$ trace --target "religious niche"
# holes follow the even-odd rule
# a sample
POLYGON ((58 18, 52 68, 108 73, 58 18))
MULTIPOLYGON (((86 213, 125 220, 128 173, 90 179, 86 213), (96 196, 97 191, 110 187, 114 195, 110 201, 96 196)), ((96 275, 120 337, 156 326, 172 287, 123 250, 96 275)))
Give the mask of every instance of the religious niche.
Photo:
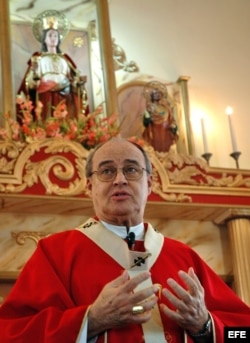
POLYGON ((165 85, 157 81, 152 81, 144 86, 143 95, 146 100, 146 107, 143 113, 142 118, 144 129, 142 135, 143 139, 154 148, 157 152, 168 152, 173 145, 177 143, 178 137, 178 130, 175 118, 174 117, 174 106, 173 101, 171 105, 171 98, 169 97, 167 89, 165 85))
MULTIPOLYGON (((77 117, 81 114, 87 114, 89 111, 89 100, 92 104, 91 80, 89 52, 89 39, 87 31, 70 30, 70 25, 66 16, 61 12, 53 10, 47 10, 37 15, 34 20, 32 26, 28 24, 13 23, 11 27, 14 40, 12 44, 13 50, 13 55, 21 56, 20 63, 14 65, 14 81, 16 94, 21 97, 24 96, 32 102, 33 108, 33 114, 36 119, 43 119, 53 116, 54 107, 62 101, 65 102, 70 117, 77 117), (28 66, 24 73, 25 65, 28 66), (30 51, 34 52, 30 57, 30 51), (40 42, 40 49, 37 43, 40 42), (26 37, 25 41, 22 37, 26 37)), ((19 103, 22 104, 21 98, 17 105, 17 118, 23 115, 22 108, 19 103)))
POLYGON ((189 115, 187 89, 187 77, 181 77, 175 82, 167 82, 148 75, 139 75, 131 81, 121 84, 118 90, 119 114, 121 125, 121 134, 125 137, 133 136, 142 141, 142 144, 151 146, 157 152, 164 154, 171 152, 188 154, 192 154, 192 146, 190 142, 192 139, 189 128, 187 125, 189 115))

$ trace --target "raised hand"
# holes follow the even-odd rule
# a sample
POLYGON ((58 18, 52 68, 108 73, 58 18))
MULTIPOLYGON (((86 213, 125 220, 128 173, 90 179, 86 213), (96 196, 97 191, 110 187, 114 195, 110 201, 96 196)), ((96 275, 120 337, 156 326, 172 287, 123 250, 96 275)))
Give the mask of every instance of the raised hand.
POLYGON ((104 331, 111 328, 122 327, 130 323, 135 323, 140 324, 148 321, 151 317, 151 310, 156 304, 158 299, 155 294, 158 290, 158 286, 154 285, 139 291, 134 292, 135 288, 141 283, 150 277, 150 272, 144 272, 131 279, 130 279, 127 271, 124 271, 121 276, 120 276, 109 283, 104 287, 95 301, 90 307, 88 315, 88 338, 95 336, 104 331), (137 307, 133 309, 136 305, 141 307, 137 307))
POLYGON ((163 303, 159 304, 161 309, 165 315, 175 321, 179 326, 188 331, 195 334, 201 330, 206 322, 208 318, 208 311, 205 304, 204 295, 204 290, 198 278, 194 272, 193 268, 189 268, 188 272, 180 271, 178 273, 181 279, 186 283, 187 289, 184 288, 175 281, 174 279, 170 278, 167 281, 168 286, 172 288, 173 292, 172 292, 165 288, 163 288, 162 293, 174 307, 175 309, 171 309, 163 303))

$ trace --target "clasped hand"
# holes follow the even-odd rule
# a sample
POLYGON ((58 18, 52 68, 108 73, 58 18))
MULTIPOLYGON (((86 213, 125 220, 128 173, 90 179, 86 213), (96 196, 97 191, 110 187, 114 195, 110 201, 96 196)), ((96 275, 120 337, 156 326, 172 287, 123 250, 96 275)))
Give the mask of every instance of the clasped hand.
MULTIPOLYGON (((127 271, 124 271, 121 276, 106 284, 95 301, 90 307, 88 315, 88 338, 95 336, 109 329, 114 328, 122 327, 132 323, 142 324, 150 320, 152 313, 152 308, 157 304, 158 298, 159 285, 156 284, 144 289, 135 292, 136 287, 151 276, 150 272, 144 272, 131 279, 127 271), (143 313, 137 314, 133 313, 133 307, 142 305, 143 313)), ((204 300, 204 291, 199 281, 192 268, 190 268, 187 273, 183 271, 179 271, 179 275, 186 285, 187 289, 183 288, 173 279, 168 279, 167 283, 171 291, 163 287, 162 294, 173 305, 174 309, 170 308, 164 304, 160 302, 160 308, 166 316, 172 319, 181 327, 194 333, 199 331, 207 320, 208 314, 204 300)))

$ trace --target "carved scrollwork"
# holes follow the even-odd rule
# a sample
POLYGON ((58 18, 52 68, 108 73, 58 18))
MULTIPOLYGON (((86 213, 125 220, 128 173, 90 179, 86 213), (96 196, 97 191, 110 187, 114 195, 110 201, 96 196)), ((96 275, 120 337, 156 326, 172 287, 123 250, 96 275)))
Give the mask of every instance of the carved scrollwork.
POLYGON ((162 189, 161 184, 158 182, 154 182, 152 187, 152 191, 156 194, 157 194, 163 199, 166 201, 173 202, 192 202, 192 198, 189 196, 183 193, 175 193, 171 192, 167 193, 163 192, 162 189))
MULTIPOLYGON (((85 183, 85 177, 75 179, 74 181, 69 183, 68 187, 66 189, 51 181, 50 173, 51 171, 57 180, 65 181, 73 178, 75 171, 74 165, 67 159, 61 156, 56 156, 54 157, 50 157, 43 161, 38 162, 34 163, 28 162, 26 168, 26 173, 23 179, 24 183, 29 187, 33 186, 36 183, 38 183, 39 179, 44 186, 46 190, 46 194, 54 194, 61 195, 65 194, 70 195, 76 195, 81 193, 84 191, 85 183)), ((82 174, 80 175, 84 175, 84 171, 81 170, 82 174)))
POLYGON ((161 153, 155 152, 156 156, 161 164, 164 168, 168 176, 168 181, 172 184, 182 184, 199 186, 226 187, 250 187, 250 176, 243 177, 242 173, 229 171, 223 170, 225 171, 212 170, 204 160, 200 158, 194 156, 178 154, 179 153, 161 153))
POLYGON ((173 202, 192 202, 193 198, 190 194, 217 194, 219 190, 221 194, 235 193, 244 195, 248 195, 250 184, 250 172, 226 169, 220 169, 210 168, 206 161, 204 159, 193 156, 181 154, 172 151, 168 152, 157 152, 150 146, 146 146, 145 149, 149 155, 153 165, 153 181, 152 190, 154 194, 158 194, 163 200, 173 202))
POLYGON ((13 141, 0 141, 0 175, 3 174, 12 174, 14 169, 15 164, 23 147, 23 144, 18 142, 16 143, 11 142, 13 141))
POLYGON ((163 200, 171 202, 191 202, 192 200, 190 196, 185 194, 182 192, 177 193, 173 192, 169 189, 170 183, 169 175, 167 171, 169 166, 167 158, 168 153, 159 153, 154 150, 151 146, 146 146, 145 148, 152 162, 153 166, 153 180, 152 189, 153 193, 158 194, 163 200))
POLYGON ((48 237, 51 233, 46 232, 28 231, 22 231, 18 232, 11 232, 11 235, 15 240, 18 245, 23 245, 25 244, 27 239, 29 239, 35 242, 36 246, 38 244, 39 240, 45 237, 48 237))
MULTIPOLYGON (((30 194, 39 195, 76 196, 80 195, 89 197, 85 188, 86 183, 85 172, 85 164, 89 151, 83 148, 79 143, 59 138, 53 138, 36 141, 21 147, 18 143, 10 142, 1 142, 0 147, 0 162, 3 172, 0 176, 0 193, 18 194, 29 191, 30 194)), ((178 202, 192 202, 191 194, 197 193, 204 194, 215 194, 218 190, 225 194, 235 192, 244 196, 248 194, 250 186, 250 172, 237 170, 210 168, 204 159, 193 156, 181 154, 172 151, 160 153, 156 151, 149 144, 144 146, 150 158, 153 166, 153 179, 152 192, 160 197, 163 201, 178 202)))
POLYGON ((209 168, 208 164, 204 161, 204 159, 191 155, 185 155, 170 151, 169 153, 159 152, 155 152, 156 155, 160 162, 164 167, 167 170, 171 169, 174 165, 176 168, 181 169, 186 166, 193 165, 207 172, 209 168))
MULTIPOLYGON (((22 149, 14 143, 2 142, 1 147, 1 153, 3 154, 8 151, 12 152, 8 154, 8 158, 13 157, 8 163, 8 168, 9 174, 1 177, 0 190, 1 192, 18 194, 31 187, 40 183, 45 188, 45 194, 51 194, 72 196, 85 193, 85 185, 86 181, 84 172, 85 162, 88 152, 78 143, 58 138, 56 139, 48 139, 36 141, 25 146, 22 149)), ((1 157, 5 159, 6 157, 1 157)))

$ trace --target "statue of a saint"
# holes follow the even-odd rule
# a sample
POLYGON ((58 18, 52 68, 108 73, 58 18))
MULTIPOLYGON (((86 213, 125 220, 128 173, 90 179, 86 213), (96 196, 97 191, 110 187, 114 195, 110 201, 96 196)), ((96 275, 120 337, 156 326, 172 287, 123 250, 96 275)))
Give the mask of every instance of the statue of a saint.
MULTIPOLYGON (((42 115, 42 120, 53 115, 53 108, 64 99, 68 112, 68 116, 72 118, 77 117, 81 114, 88 114, 88 108, 86 88, 85 90, 86 76, 81 76, 73 60, 66 54, 61 52, 60 46, 61 40, 66 34, 65 26, 61 31, 59 25, 60 20, 63 16, 63 24, 68 23, 64 15, 57 11, 52 10, 41 13, 35 20, 33 26, 33 31, 35 36, 41 43, 41 51, 33 53, 28 63, 28 67, 20 87, 17 94, 24 92, 32 102, 35 108, 38 100, 43 104, 42 115)), ((20 117, 21 113, 18 110, 17 116, 20 117)))
POLYGON ((161 83, 156 81, 152 81, 146 85, 144 91, 144 95, 146 99, 146 108, 143 114, 143 120, 144 130, 142 135, 145 141, 147 141, 156 151, 161 152, 168 152, 171 146, 171 145, 175 144, 178 138, 178 131, 176 123, 173 114, 173 110, 170 105, 168 98, 167 89, 165 85, 161 83))

